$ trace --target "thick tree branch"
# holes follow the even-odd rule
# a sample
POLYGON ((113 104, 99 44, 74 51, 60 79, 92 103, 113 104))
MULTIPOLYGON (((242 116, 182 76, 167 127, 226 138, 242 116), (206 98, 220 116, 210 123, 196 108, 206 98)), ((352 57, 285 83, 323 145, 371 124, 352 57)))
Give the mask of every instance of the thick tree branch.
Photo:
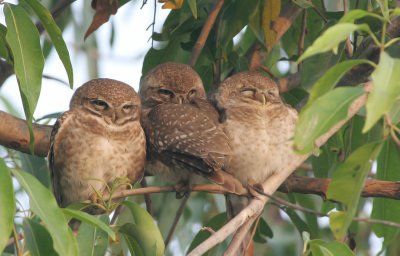
MULTIPOLYGON (((14 117, 0 110, 0 145, 26 153, 30 153, 29 149, 30 139, 28 127, 25 120, 14 117)), ((33 124, 34 137, 35 137, 34 151, 35 155, 43 157, 46 156, 50 145, 50 137, 52 126, 46 125, 33 124)))

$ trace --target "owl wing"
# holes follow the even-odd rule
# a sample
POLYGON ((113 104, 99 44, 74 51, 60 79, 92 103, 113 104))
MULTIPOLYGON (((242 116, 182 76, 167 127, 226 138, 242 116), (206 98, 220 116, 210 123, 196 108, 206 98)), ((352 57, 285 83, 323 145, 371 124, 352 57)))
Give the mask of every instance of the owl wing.
POLYGON ((231 148, 226 135, 219 127, 217 120, 218 116, 212 106, 204 108, 208 103, 203 101, 198 104, 191 105, 187 104, 180 105, 167 103, 154 107, 148 114, 147 122, 144 127, 147 137, 149 149, 159 155, 163 161, 172 166, 177 165, 187 170, 195 172, 226 188, 235 193, 240 193, 237 188, 243 188, 241 184, 227 173, 222 171, 229 162, 231 154, 231 148))
POLYGON ((61 175, 62 170, 61 170, 60 166, 57 165, 55 161, 54 154, 56 140, 60 132, 63 128, 63 123, 65 123, 67 119, 71 117, 72 116, 72 112, 71 111, 67 111, 58 117, 54 125, 51 133, 50 142, 50 148, 48 154, 48 159, 50 172, 51 176, 52 186, 55 198, 60 206, 63 206, 63 200, 62 196, 60 183, 61 175))

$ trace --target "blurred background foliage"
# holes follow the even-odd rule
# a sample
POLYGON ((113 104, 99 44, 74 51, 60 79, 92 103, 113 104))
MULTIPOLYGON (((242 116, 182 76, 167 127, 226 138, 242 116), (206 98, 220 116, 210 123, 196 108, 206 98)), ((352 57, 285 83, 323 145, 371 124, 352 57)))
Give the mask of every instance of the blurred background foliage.
MULTIPOLYGON (((118 15, 121 8, 130 8, 132 13, 140 8, 151 8, 157 4, 171 10, 158 31, 152 26, 151 46, 142 58, 142 76, 158 64, 170 61, 192 64, 203 80, 206 90, 210 91, 229 75, 256 67, 279 82, 286 102, 302 111, 302 123, 309 124, 314 116, 319 117, 317 124, 308 130, 300 130, 303 136, 296 138, 299 146, 309 145, 314 154, 296 171, 296 175, 323 178, 333 178, 335 186, 328 188, 329 201, 316 195, 276 192, 277 197, 320 213, 329 213, 333 210, 348 217, 337 222, 327 216, 323 217, 272 201, 267 204, 254 236, 256 255, 373 255, 380 252, 384 255, 400 255, 399 228, 365 222, 352 222, 353 217, 380 219, 400 224, 400 203, 396 200, 384 198, 360 198, 361 188, 366 178, 395 181, 400 179, 398 168, 400 163, 399 132, 399 97, 400 79, 396 73, 400 62, 398 15, 398 1, 320 0, 253 0, 249 1, 237 0, 214 1, 210 0, 165 0, 160 2, 137 1, 85 1, 73 9, 69 7, 74 1, 50 1, 25 0, 11 3, 2 2, 6 22, 0 26, 0 86, 15 73, 18 78, 26 118, 30 123, 38 100, 42 76, 40 58, 46 60, 55 48, 63 63, 70 85, 75 87, 70 56, 79 52, 85 56, 87 79, 99 77, 98 44, 106 42, 112 48, 121 30, 114 25, 112 13, 118 15), (384 95, 376 101, 369 100, 366 108, 348 122, 318 150, 312 148, 313 143, 320 127, 332 128, 330 112, 340 120, 340 113, 335 112, 341 103, 363 93, 359 84, 366 82, 372 73, 372 81, 379 81, 384 95), (96 36, 96 32, 82 41, 95 13, 101 21, 111 24, 108 38, 96 36), (197 58, 193 56, 199 47, 196 43, 213 11, 219 3, 223 4, 197 58), (66 44, 60 35, 68 27, 72 27, 74 38, 66 44), (21 34, 11 32, 13 27, 17 29, 22 26, 36 32, 21 34), (328 71, 332 72, 323 85, 317 84, 328 71), (362 172, 349 177, 349 171, 361 168, 362 172), (344 87, 342 96, 338 96, 335 86, 344 87), (379 99, 392 103, 382 109, 379 99), (23 67, 30 72, 30 76, 17 71, 23 67), (17 56, 18 47, 29 53, 17 56), (107 12, 103 14, 97 6, 103 5, 107 12), (362 60, 357 62, 338 65, 350 60, 362 60), (348 31, 348 24, 359 26, 348 31), (305 103, 310 96, 315 104, 305 103), (376 120, 365 123, 374 114, 376 120), (329 28, 338 32, 328 35, 329 28), (48 16, 51 11, 55 22, 48 16), (337 232, 338 224, 343 233, 337 232), (311 45, 316 53, 310 53, 311 45), (297 61, 303 53, 302 62, 297 61)), ((92 217, 58 209, 50 192, 49 172, 45 159, 2 147, 0 163, 0 247, 3 255, 50 255, 106 255, 162 255, 163 244, 160 233, 165 239, 182 199, 176 199, 174 193, 151 194, 155 225, 139 205, 144 207, 143 195, 129 198, 130 205, 122 212, 116 225, 110 229, 108 216, 92 217), (71 217, 80 218, 83 223, 75 239, 66 228, 66 221, 71 217), (8 239, 19 239, 19 233, 26 238, 14 243, 8 239), (9 199, 13 187, 16 201, 9 199), (58 223, 60 227, 52 227, 51 223, 58 223), (54 213, 54 220, 48 217, 54 213)), ((226 220, 223 196, 206 193, 192 193, 171 241, 165 251, 166 255, 185 255, 210 234, 201 227, 220 228, 226 220)), ((0 95, 8 113, 18 115, 14 101, 0 95)), ((221 255, 229 243, 225 242, 210 250, 208 255, 221 255)), ((146 177, 147 185, 164 186, 165 182, 155 177, 146 177)), ((44 124, 51 123, 59 112, 38 121, 44 124)), ((155 11, 154 21, 160 21, 155 11)), ((134 24, 144 28, 149 24, 134 24)))

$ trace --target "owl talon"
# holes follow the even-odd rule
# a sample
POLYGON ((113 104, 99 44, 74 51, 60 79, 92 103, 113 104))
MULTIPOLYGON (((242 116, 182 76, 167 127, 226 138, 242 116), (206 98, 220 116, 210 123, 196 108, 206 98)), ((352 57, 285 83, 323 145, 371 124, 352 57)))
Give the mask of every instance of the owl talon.
POLYGON ((174 186, 176 191, 176 198, 179 199, 180 199, 184 197, 188 196, 191 190, 191 186, 190 183, 186 182, 184 183, 178 183, 174 186))

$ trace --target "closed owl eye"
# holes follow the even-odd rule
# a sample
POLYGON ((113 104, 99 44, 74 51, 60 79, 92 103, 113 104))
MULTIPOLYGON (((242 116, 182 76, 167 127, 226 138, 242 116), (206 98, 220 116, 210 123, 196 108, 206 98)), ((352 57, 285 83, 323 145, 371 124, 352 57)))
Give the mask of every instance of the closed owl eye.
POLYGON ((89 101, 94 105, 96 109, 103 110, 105 110, 109 108, 109 105, 104 101, 99 99, 96 99, 89 101))
POLYGON ((167 89, 158 89, 158 93, 162 95, 166 95, 171 97, 175 94, 173 92, 167 89))
POLYGON ((255 95, 256 91, 254 88, 245 87, 241 89, 240 92, 240 93, 246 97, 253 97, 255 95))
POLYGON ((134 105, 130 104, 127 104, 122 107, 124 113, 129 113, 134 109, 134 105))

